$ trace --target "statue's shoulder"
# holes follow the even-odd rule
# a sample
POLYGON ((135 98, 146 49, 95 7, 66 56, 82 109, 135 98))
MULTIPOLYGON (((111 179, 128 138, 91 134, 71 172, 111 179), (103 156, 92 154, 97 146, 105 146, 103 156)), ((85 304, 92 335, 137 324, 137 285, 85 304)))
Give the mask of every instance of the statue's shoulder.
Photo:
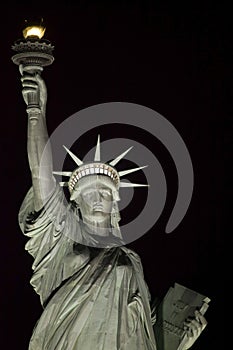
POLYGON ((139 262, 141 262, 141 258, 140 257, 135 251, 124 246, 122 246, 121 248, 120 246, 121 253, 126 256, 139 262))

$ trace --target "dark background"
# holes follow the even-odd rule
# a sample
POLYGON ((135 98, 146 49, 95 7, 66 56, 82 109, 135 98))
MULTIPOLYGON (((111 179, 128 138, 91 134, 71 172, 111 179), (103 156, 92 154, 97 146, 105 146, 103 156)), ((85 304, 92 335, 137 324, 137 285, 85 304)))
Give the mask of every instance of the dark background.
MULTIPOLYGON (((50 5, 42 2, 33 5, 6 3, 2 9, 1 30, 1 163, 1 277, 1 343, 4 349, 26 350, 34 326, 42 311, 38 297, 30 285, 32 259, 24 249, 26 241, 19 228, 17 218, 20 205, 31 183, 26 150, 27 118, 21 94, 20 76, 16 67, 11 61, 12 51, 11 46, 16 39, 20 38, 24 20, 38 15, 44 18, 47 28, 45 37, 55 45, 55 62, 43 72, 49 95, 47 113, 49 134, 53 131, 61 122, 77 111, 92 105, 105 102, 120 101, 137 103, 156 110, 171 122, 185 141, 193 162, 195 181, 193 197, 187 213, 182 222, 171 235, 165 235, 165 227, 176 199, 177 181, 174 165, 164 147, 157 141, 135 131, 118 128, 110 135, 135 138, 153 151, 162 165, 168 182, 168 196, 165 208, 160 218, 148 234, 130 245, 141 257, 147 282, 152 295, 162 297, 170 286, 177 282, 206 295, 212 300, 206 315, 208 326, 192 349, 224 348, 225 328, 225 311, 229 298, 228 285, 232 273, 226 269, 230 266, 230 255, 232 238, 230 203, 232 190, 230 167, 232 144, 232 108, 230 103, 232 74, 232 28, 229 9, 208 4, 177 8, 160 7, 155 1, 123 1, 113 2, 76 1, 75 7, 67 0, 65 4, 50 5)), ((107 140, 108 134, 103 132, 103 138, 107 140)))

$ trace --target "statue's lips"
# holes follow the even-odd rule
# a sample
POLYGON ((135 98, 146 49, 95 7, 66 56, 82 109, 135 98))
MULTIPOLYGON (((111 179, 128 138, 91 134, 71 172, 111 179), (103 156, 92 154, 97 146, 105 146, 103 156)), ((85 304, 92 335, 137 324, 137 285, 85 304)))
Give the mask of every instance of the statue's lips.
POLYGON ((93 211, 103 211, 103 206, 101 205, 96 205, 93 207, 93 211))

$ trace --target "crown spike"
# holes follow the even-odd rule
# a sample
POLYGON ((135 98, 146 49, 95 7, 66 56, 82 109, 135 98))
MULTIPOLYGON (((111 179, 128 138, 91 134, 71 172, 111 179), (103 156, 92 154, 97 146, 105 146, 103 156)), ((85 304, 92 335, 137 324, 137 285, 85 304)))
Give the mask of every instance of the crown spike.
POLYGON ((85 164, 74 154, 65 146, 63 145, 64 148, 78 166, 78 168, 73 171, 53 171, 54 176, 55 175, 65 176, 69 177, 69 181, 65 182, 59 182, 60 186, 64 187, 68 187, 71 195, 72 195, 75 190, 75 186, 78 181, 85 176, 95 174, 102 174, 110 177, 112 180, 117 190, 121 187, 125 188, 142 187, 149 187, 149 184, 141 184, 126 182, 121 182, 120 177, 131 173, 145 168, 148 166, 143 166, 122 171, 118 172, 114 167, 133 147, 131 147, 118 156, 113 160, 107 164, 108 163, 100 163, 100 135, 98 135, 97 143, 95 153, 94 162, 85 164))
POLYGON ((97 143, 96 148, 94 160, 95 161, 99 162, 100 160, 100 135, 98 135, 97 143))
POLYGON ((109 163, 109 165, 114 166, 123 158, 124 158, 124 157, 133 147, 132 145, 131 147, 121 154, 119 156, 109 163))
POLYGON ((127 170, 123 171, 119 171, 119 173, 118 173, 120 177, 121 177, 130 173, 135 172, 139 170, 143 169, 147 167, 147 164, 146 166, 142 166, 140 167, 127 170))
POLYGON ((120 182, 119 188, 120 187, 125 187, 123 188, 130 187, 148 187, 151 185, 147 184, 139 184, 124 182, 120 182))
POLYGON ((79 158, 70 151, 67 147, 63 145, 63 146, 67 152, 75 162, 78 166, 82 165, 83 163, 79 158))
POLYGON ((54 176, 55 175, 58 175, 70 177, 72 174, 72 172, 64 171, 53 171, 54 176))

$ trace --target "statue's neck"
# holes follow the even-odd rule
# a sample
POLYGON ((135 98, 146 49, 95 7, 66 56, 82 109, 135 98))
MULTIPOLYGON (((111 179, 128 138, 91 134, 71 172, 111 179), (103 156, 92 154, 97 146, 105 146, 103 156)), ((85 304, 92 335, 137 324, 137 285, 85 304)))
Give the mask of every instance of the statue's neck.
POLYGON ((111 230, 110 220, 109 218, 106 220, 99 222, 100 221, 91 220, 87 218, 83 217, 83 226, 86 232, 90 234, 97 235, 102 237, 106 237, 110 235, 109 234, 111 230))

